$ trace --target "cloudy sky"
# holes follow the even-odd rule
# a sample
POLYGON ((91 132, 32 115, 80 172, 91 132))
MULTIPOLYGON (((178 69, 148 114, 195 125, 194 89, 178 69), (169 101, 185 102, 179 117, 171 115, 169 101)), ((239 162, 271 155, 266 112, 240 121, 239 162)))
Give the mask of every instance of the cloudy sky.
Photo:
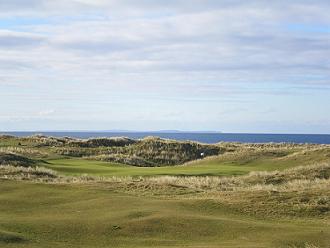
POLYGON ((217 130, 225 132, 321 133, 330 133, 330 0, 255 1, 231 0, 32 0, 0 0, 0 130, 103 130, 118 129, 141 130, 217 130))

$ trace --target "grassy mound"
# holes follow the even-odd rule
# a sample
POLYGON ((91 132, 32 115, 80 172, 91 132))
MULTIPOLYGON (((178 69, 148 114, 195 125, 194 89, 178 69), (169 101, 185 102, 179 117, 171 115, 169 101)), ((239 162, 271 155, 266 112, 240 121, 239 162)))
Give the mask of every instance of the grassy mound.
POLYGON ((87 159, 92 160, 96 160, 101 161, 118 163, 140 167, 155 167, 158 165, 157 164, 144 159, 140 157, 138 157, 134 155, 132 156, 120 154, 114 154, 104 155, 105 154, 101 155, 87 157, 87 159))
POLYGON ((257 190, 286 191, 293 191, 304 188, 323 188, 330 184, 330 163, 323 163, 307 166, 302 166, 288 169, 281 171, 273 171, 267 172, 263 171, 257 172, 251 172, 247 175, 231 177, 179 177, 173 176, 159 177, 145 178, 142 180, 163 184, 172 184, 180 186, 189 187, 207 190, 228 191, 236 191, 240 190, 249 191, 257 190))
POLYGON ((21 166, 26 167, 35 165, 36 162, 33 160, 23 156, 12 153, 1 153, 0 151, 0 165, 6 165, 21 166))
POLYGON ((134 155, 142 158, 158 165, 170 165, 181 164, 185 162, 202 158, 208 156, 217 155, 221 153, 222 149, 218 147, 213 145, 209 145, 201 144, 194 142, 180 142, 172 140, 166 140, 158 138, 150 137, 142 140, 135 145, 127 147, 125 152, 129 155, 134 155))
POLYGON ((86 248, 99 247, 203 247, 272 247, 328 247, 330 240, 330 233, 329 224, 322 219, 302 219, 291 218, 290 220, 255 217, 246 215, 245 209, 248 205, 233 198, 237 206, 242 207, 243 211, 234 211, 228 203, 206 197, 186 197, 179 195, 169 195, 165 198, 155 196, 151 197, 117 192, 113 190, 82 185, 45 184, 5 180, 0 183, 6 193, 2 195, 2 200, 8 204, 0 204, 1 224, 18 233, 22 233, 30 242, 20 244, 0 243, 3 248, 20 247, 30 248, 43 247, 82 247, 86 248))
POLYGON ((322 163, 306 166, 301 166, 289 169, 283 171, 263 172, 251 172, 248 176, 242 177, 242 182, 250 184, 270 184, 277 185, 286 183, 299 180, 313 180, 322 179, 326 180, 330 178, 330 163, 322 163))
POLYGON ((220 154, 225 150, 215 145, 200 144, 195 142, 182 142, 171 140, 166 140, 154 137, 149 137, 144 139, 135 141, 130 139, 121 138, 113 139, 104 138, 100 139, 91 139, 83 141, 72 141, 65 146, 56 148, 56 153, 67 156, 82 157, 88 157, 95 160, 114 162, 123 163, 136 166, 144 166, 148 167, 157 166, 175 165, 209 156, 220 154))
POLYGON ((122 147, 134 144, 138 141, 124 137, 115 137, 113 138, 95 138, 84 140, 69 140, 71 141, 67 143, 68 146, 83 147, 93 148, 98 147, 122 147))
POLYGON ((72 138, 68 137, 54 137, 39 135, 34 136, 19 138, 25 143, 31 143, 37 146, 42 147, 66 147, 64 146, 73 147, 89 148, 102 147, 120 147, 130 145, 136 143, 137 141, 124 137, 102 138, 79 139, 72 138))
POLYGON ((207 144, 203 144, 195 142, 170 140, 153 137, 149 137, 138 140, 133 140, 125 137, 111 138, 102 138, 80 139, 65 137, 60 138, 37 135, 38 136, 22 137, 0 136, 0 152, 14 153, 36 159, 74 157, 84 157, 97 160, 111 162, 124 163, 129 165, 150 167, 155 166, 171 166, 202 159, 206 162, 197 161, 197 164, 202 165, 203 163, 215 165, 227 163, 231 162, 234 165, 248 166, 257 164, 258 162, 273 166, 272 169, 276 169, 279 166, 285 168, 295 166, 301 163, 309 163, 330 160, 330 146, 326 145, 298 144, 281 143, 255 144, 229 143, 207 144), (215 157, 210 160, 204 159, 211 156, 215 157))
POLYGON ((145 189, 147 185, 163 185, 165 189, 168 185, 196 189, 214 198, 218 202, 228 204, 230 208, 242 211, 247 214, 270 216, 325 216, 330 217, 330 163, 324 163, 307 166, 303 166, 289 169, 283 171, 263 172, 252 172, 246 176, 228 177, 164 177, 144 178, 134 186, 137 191, 145 189))
POLYGON ((57 178, 58 177, 57 173, 52 170, 46 168, 38 167, 23 167, 8 165, 0 165, 0 178, 8 179, 23 180, 44 181, 52 180, 57 178))

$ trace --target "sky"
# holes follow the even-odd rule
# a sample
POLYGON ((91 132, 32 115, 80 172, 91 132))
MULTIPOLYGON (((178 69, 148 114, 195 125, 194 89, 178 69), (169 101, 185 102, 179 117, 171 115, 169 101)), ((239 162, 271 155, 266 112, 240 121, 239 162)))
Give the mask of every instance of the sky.
POLYGON ((0 131, 49 130, 182 130, 191 131, 213 130, 225 132, 277 133, 330 133, 330 0, 254 1, 230 0, 62 0, 0 0, 0 131))

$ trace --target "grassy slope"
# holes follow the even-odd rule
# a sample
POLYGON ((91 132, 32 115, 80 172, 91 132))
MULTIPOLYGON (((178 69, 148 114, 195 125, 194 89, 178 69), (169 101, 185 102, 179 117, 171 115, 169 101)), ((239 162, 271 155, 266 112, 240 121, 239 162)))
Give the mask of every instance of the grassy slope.
POLYGON ((320 219, 309 220, 305 219, 277 220, 248 217, 237 212, 232 212, 226 206, 208 199, 202 199, 183 197, 158 198, 147 196, 141 197, 85 186, 48 185, 2 180, 1 184, 0 205, 0 246, 5 248, 10 247, 58 247, 182 247, 304 247, 309 243, 323 247, 330 243, 330 232, 329 223, 320 219))

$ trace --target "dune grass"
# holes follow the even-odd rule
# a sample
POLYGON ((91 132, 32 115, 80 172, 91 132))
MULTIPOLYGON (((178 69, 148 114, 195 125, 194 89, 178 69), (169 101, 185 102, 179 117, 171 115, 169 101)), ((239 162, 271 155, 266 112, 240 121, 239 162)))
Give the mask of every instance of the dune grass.
POLYGON ((307 247, 326 247, 330 242, 330 224, 321 219, 272 219, 253 217, 233 211, 226 205, 210 199, 199 199, 195 197, 170 197, 166 198, 142 197, 117 192, 104 188, 97 188, 81 185, 53 185, 1 180, 0 209, 0 246, 5 248, 10 247, 24 247, 28 248, 41 247, 108 247, 307 247))

